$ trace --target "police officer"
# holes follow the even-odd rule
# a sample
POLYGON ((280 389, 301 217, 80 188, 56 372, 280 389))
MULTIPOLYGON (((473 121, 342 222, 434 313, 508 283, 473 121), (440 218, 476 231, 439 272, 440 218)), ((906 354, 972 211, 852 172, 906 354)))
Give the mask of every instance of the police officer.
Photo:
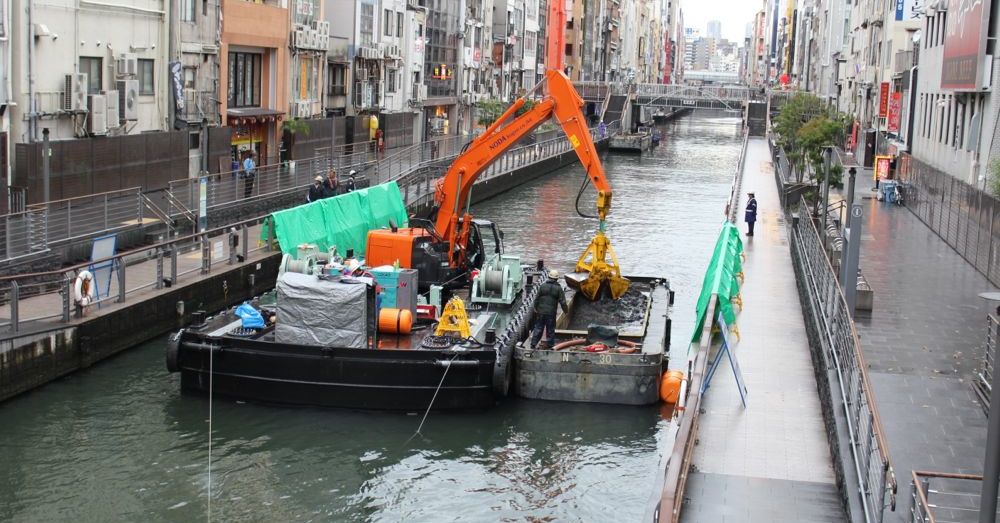
POLYGON ((748 195, 749 198, 745 207, 745 221, 748 226, 747 236, 753 237, 754 233, 754 226, 757 219, 757 207, 758 205, 753 192, 749 192, 748 195))

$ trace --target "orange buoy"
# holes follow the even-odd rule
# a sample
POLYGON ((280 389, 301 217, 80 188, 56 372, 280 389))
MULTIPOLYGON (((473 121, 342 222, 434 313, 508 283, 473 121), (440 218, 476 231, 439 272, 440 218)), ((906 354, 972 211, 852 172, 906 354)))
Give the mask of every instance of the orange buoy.
POLYGON ((660 398, 663 402, 671 404, 676 403, 679 397, 682 382, 684 379, 684 373, 678 370, 669 370, 661 376, 660 391, 660 398))
POLYGON ((378 326, 379 332, 391 334, 411 334, 413 318, 410 309, 382 308, 379 313, 379 317, 378 326))

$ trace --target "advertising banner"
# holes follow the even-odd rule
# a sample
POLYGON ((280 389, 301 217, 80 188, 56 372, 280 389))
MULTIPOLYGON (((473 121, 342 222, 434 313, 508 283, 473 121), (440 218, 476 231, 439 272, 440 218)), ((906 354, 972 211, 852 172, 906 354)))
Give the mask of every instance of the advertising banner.
POLYGON ((890 98, 888 108, 888 115, 887 130, 891 133, 898 133, 900 129, 900 124, 902 104, 902 92, 892 92, 890 98))
POLYGON ((948 0, 947 17, 943 55, 941 88, 955 90, 976 90, 981 83, 983 76, 983 58, 985 53, 991 2, 982 0, 948 0))

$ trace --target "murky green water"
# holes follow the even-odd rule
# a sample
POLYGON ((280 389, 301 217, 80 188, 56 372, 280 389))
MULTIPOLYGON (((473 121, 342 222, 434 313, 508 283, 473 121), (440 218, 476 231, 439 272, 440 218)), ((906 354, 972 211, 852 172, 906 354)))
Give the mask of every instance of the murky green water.
MULTIPOLYGON (((652 495, 666 429, 657 407, 639 408, 509 400, 493 410, 476 413, 432 413, 420 435, 410 440, 420 420, 417 415, 278 407, 216 399, 212 404, 212 517, 220 521, 541 521, 545 520, 634 521, 642 518, 652 495)), ((208 398, 180 394, 177 375, 165 372, 162 338, 0 406, 0 457, 0 521, 185 521, 203 519, 207 516, 208 398)), ((649 156, 609 156, 605 162, 615 193, 608 233, 627 273, 669 277, 678 296, 674 310, 674 353, 685 355, 695 297, 719 226, 739 146, 739 121, 733 118, 695 116, 664 127, 664 143, 649 156)), ((508 250, 566 269, 570 267, 594 233, 595 222, 576 215, 573 204, 583 172, 576 166, 545 177, 476 207, 474 213, 494 219, 505 229, 508 250)), ((580 200, 585 213, 592 213, 593 190, 580 200)))

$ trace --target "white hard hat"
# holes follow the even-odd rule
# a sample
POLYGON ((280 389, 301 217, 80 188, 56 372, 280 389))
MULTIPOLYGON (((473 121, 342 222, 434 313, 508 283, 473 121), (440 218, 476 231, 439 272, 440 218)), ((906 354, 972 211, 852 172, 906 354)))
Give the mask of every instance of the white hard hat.
POLYGON ((548 273, 548 277, 552 279, 558 279, 559 275, 559 272, 555 269, 550 269, 548 273))
POLYGON ((318 182, 322 182, 323 180, 322 176, 316 176, 314 180, 318 182))
POLYGON ((356 170, 351 170, 349 173, 350 176, 354 176, 357 172, 356 170))

